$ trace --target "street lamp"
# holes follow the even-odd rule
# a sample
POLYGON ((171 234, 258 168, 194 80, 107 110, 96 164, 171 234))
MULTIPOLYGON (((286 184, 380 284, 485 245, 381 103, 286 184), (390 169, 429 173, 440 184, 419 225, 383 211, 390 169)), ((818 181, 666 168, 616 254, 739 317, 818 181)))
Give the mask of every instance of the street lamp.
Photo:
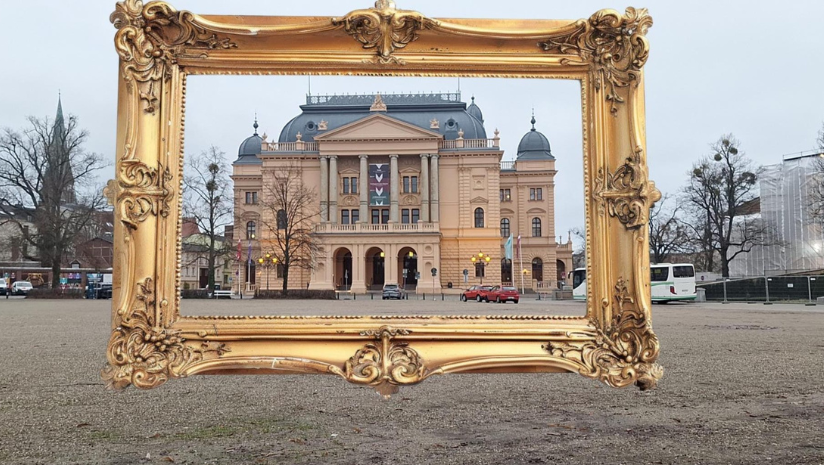
POLYGON ((485 274, 485 268, 491 261, 491 257, 487 254, 485 255, 482 251, 477 254, 472 256, 471 261, 477 270, 478 266, 481 269, 480 274, 480 284, 483 285, 483 278, 485 274))
POLYGON ((265 259, 262 257, 258 259, 258 262, 261 267, 266 270, 266 291, 270 290, 269 283, 269 277, 270 273, 269 269, 277 266, 278 261, 277 257, 273 257, 268 252, 265 256, 265 259))
POLYGON ((247 253, 248 254, 247 261, 247 274, 246 276, 247 278, 246 284, 247 292, 250 288, 250 280, 252 259, 251 258, 252 240, 255 240, 256 236, 255 234, 251 234, 249 238, 249 249, 247 253))

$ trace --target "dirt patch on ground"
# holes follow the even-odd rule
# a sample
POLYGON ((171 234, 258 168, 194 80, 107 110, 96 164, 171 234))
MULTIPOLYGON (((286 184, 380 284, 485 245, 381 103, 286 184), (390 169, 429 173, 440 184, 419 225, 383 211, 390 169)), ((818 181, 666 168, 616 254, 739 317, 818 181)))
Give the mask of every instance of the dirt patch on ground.
MULTIPOLYGON (((823 463, 824 455, 821 433, 824 429, 824 345, 824 311, 804 306, 773 306, 770 311, 745 305, 677 305, 654 307, 654 326, 662 344, 660 363, 667 369, 657 391, 613 390, 577 375, 454 375, 431 378, 419 386, 405 388, 389 401, 383 401, 373 392, 330 376, 205 376, 173 381, 153 391, 128 390, 120 393, 106 391, 100 380, 110 328, 110 301, 31 301, 10 299, 0 303, 0 463, 156 464, 183 463, 255 464, 304 463, 408 464, 587 463, 823 463)), ((458 302, 429 303, 419 313, 467 313, 471 307, 458 302)), ((333 311, 316 302, 288 302, 291 311, 315 313, 333 311)), ((356 302, 367 313, 380 313, 383 303, 356 302)), ((544 303, 524 303, 517 312, 539 311, 544 303)))

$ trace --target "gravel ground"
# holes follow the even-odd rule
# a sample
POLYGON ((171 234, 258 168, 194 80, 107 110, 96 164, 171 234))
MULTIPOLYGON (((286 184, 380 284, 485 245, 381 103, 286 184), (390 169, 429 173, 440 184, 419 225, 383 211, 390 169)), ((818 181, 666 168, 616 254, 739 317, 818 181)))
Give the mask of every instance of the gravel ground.
MULTIPOLYGON (((367 463, 371 464, 670 463, 824 463, 824 310, 800 305, 692 304, 654 307, 654 325, 662 343, 660 363, 667 369, 657 390, 611 389, 577 375, 454 375, 432 378, 385 401, 369 389, 351 385, 333 376, 205 376, 172 381, 153 391, 106 392, 99 378, 109 332, 109 301, 33 301, 0 298, 0 463, 85 464, 244 464, 367 463)), ((288 308, 295 313, 339 312, 344 305, 367 314, 389 311, 391 303, 358 301, 356 306, 346 302, 287 302, 288 308)), ((485 308, 456 302, 401 302, 418 313, 516 312, 515 306, 485 308)), ((517 313, 545 312, 547 303, 522 301, 517 313)), ((186 301, 183 313, 204 311, 203 302, 186 301)), ((581 308, 568 304, 553 307, 557 312, 581 312, 581 308)), ((261 313, 264 302, 248 303, 255 313, 261 313)))

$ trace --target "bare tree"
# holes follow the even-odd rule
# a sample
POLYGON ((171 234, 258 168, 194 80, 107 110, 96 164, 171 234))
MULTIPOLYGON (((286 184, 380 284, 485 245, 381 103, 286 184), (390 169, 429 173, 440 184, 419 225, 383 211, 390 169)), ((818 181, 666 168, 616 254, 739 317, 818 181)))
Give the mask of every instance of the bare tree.
POLYGON ((0 136, 0 211, 15 224, 20 243, 27 246, 24 258, 37 261, 52 268, 52 287, 58 287, 62 262, 75 244, 78 234, 88 226, 105 203, 100 186, 95 185, 95 172, 105 166, 101 156, 84 150, 83 146, 88 136, 87 132, 79 128, 77 118, 72 116, 65 120, 59 107, 57 117, 53 123, 47 118, 28 117, 29 126, 20 132, 5 128, 0 136), (31 213, 31 222, 17 215, 22 209, 31 213))
POLYGON ((192 248, 196 262, 206 259, 208 271, 208 289, 213 290, 215 286, 215 271, 217 267, 218 258, 228 256, 232 247, 223 237, 224 227, 232 224, 233 216, 232 182, 229 176, 230 169, 224 152, 212 145, 208 150, 192 157, 187 164, 188 172, 184 177, 184 187, 183 204, 184 215, 194 221, 206 240, 192 248))
POLYGON ((274 172, 271 183, 264 186, 263 198, 261 204, 261 221, 268 232, 262 239, 270 244, 280 264, 283 282, 282 289, 284 293, 288 293, 288 280, 290 272, 293 268, 308 269, 312 267, 313 256, 316 251, 316 243, 312 234, 312 225, 319 213, 316 192, 303 184, 300 166, 292 166, 274 172))
POLYGON ((663 263, 669 260, 670 256, 675 253, 687 252, 690 239, 687 226, 679 217, 683 212, 679 205, 670 208, 666 205, 671 196, 665 195, 661 201, 656 204, 650 212, 649 223, 650 234, 649 238, 651 255, 654 263, 663 263))
POLYGON ((816 140, 818 149, 824 152, 824 123, 822 124, 822 128, 823 129, 819 130, 817 141, 816 140))
POLYGON ((757 182, 760 171, 739 149, 740 143, 731 134, 723 136, 711 146, 713 155, 704 158, 694 165, 690 177, 689 183, 684 190, 684 198, 693 210, 696 217, 707 220, 706 232, 713 249, 719 253, 722 276, 729 277, 729 263, 740 254, 749 253, 756 245, 765 245, 769 238, 764 222, 757 216, 759 202, 757 190, 757 182))
POLYGON ((569 231, 574 238, 575 247, 573 251, 573 269, 582 268, 586 267, 586 236, 584 228, 574 228, 569 231))

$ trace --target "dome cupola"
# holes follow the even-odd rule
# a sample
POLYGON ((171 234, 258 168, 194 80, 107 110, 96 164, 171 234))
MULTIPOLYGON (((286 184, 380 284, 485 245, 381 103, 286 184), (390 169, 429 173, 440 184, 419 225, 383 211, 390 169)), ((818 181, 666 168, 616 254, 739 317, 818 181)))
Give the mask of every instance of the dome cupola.
POLYGON ((252 163, 259 163, 260 161, 257 156, 262 153, 262 149, 263 139, 259 136, 257 131, 259 126, 256 118, 253 126, 254 130, 254 134, 243 141, 240 145, 238 152, 238 159, 236 163, 241 162, 252 163))
POLYGON ((522 160, 538 160, 547 159, 554 160, 551 150, 550 144, 547 138, 535 128, 536 120, 534 114, 531 121, 532 125, 532 129, 524 135, 518 147, 517 159, 522 160))

